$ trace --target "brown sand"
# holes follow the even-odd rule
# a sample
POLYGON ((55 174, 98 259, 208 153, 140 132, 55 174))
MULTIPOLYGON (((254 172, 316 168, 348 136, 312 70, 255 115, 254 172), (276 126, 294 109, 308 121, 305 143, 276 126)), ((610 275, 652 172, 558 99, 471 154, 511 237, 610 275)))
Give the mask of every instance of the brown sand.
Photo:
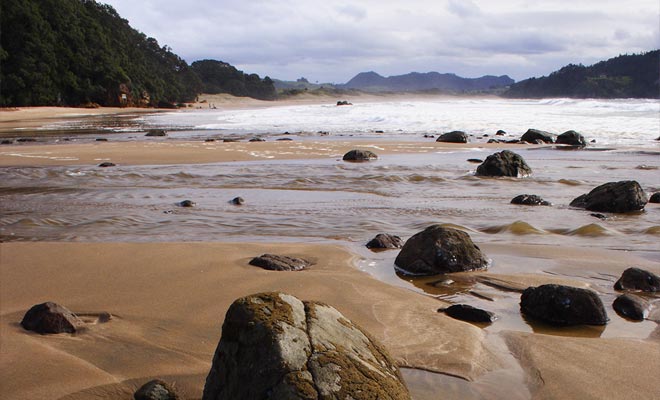
POLYGON ((415 153, 445 151, 471 147, 501 148, 503 146, 480 144, 455 144, 432 142, 425 143, 415 142, 385 142, 376 140, 346 141, 327 140, 323 141, 233 142, 149 141, 115 142, 98 142, 82 144, 44 144, 0 147, 0 166, 25 166, 72 165, 93 165, 105 161, 126 165, 198 164, 205 163, 275 159, 302 159, 335 157, 340 159, 348 151, 356 148, 374 151, 378 154, 397 153, 415 153))
MULTIPOLYGON (((225 311, 234 299, 248 294, 277 289, 302 298, 330 303, 367 330, 387 347, 400 365, 462 377, 477 382, 499 371, 516 371, 506 345, 524 368, 534 398, 570 398, 576 392, 583 398, 628 398, 629 393, 648 394, 658 393, 657 375, 660 345, 656 336, 646 340, 562 338, 538 334, 505 332, 506 346, 496 346, 497 338, 470 324, 455 321, 435 311, 443 303, 427 296, 378 281, 352 267, 354 256, 337 246, 325 245, 216 243, 1 243, 0 248, 0 391, 3 399, 46 398, 128 398, 135 388, 155 376, 173 381, 190 398, 199 398, 218 338, 225 311), (43 336, 24 331, 18 324, 28 307, 51 299, 87 316, 88 328, 80 334, 43 336), (305 257, 317 262, 309 271, 295 272, 266 271, 248 265, 249 258, 267 252, 305 257), (94 315, 105 310, 115 316, 109 323, 97 323, 94 315)), ((639 261, 620 254, 568 249, 556 267, 585 268, 585 260, 613 265, 618 261, 639 261), (573 254, 582 254, 575 262, 567 262, 573 254)), ((550 246, 497 246, 486 250, 547 257, 557 250, 550 246)), ((492 273, 495 278, 512 285, 526 280, 523 275, 512 279, 492 273)), ((515 384, 502 378, 500 385, 515 384)))

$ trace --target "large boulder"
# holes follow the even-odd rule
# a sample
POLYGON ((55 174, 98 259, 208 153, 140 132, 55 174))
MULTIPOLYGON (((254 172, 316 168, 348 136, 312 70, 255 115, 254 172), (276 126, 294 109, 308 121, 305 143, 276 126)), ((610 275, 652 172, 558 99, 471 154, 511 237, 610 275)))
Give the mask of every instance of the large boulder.
POLYGON ((162 380, 156 379, 146 383, 137 390, 134 394, 134 400, 179 400, 180 398, 174 388, 162 380))
POLYGON ((574 146, 579 146, 583 147, 587 145, 585 138, 579 133, 573 130, 569 130, 557 136, 556 140, 556 144, 564 144, 574 146))
POLYGON ((467 233, 456 229, 443 227, 439 225, 432 225, 408 239, 395 260, 395 266, 400 273, 411 275, 430 275, 486 269, 490 261, 473 242, 467 233))
POLYGON ((267 270, 278 271, 299 271, 308 268, 312 263, 304 259, 272 254, 264 254, 254 258, 248 263, 251 265, 260 267, 267 270))
POLYGON ((594 211, 620 213, 642 210, 648 201, 647 196, 637 181, 620 181, 606 183, 595 188, 591 191, 576 198, 570 204, 571 207, 584 208, 590 211, 594 211))
POLYGON ((648 271, 636 267, 632 267, 625 270, 619 280, 615 283, 614 288, 617 290, 631 290, 647 292, 660 292, 660 276, 654 274, 648 271))
POLYGON ((613 303, 613 309, 621 316, 632 320, 639 321, 643 320, 648 317, 650 310, 650 303, 641 297, 628 293, 616 297, 613 303))
POLYGON ((235 301, 228 310, 222 328, 222 335, 214 356, 212 366, 206 380, 203 395, 203 400, 240 399, 381 399, 411 399, 408 391, 394 362, 385 349, 333 307, 315 302, 304 302, 290 295, 279 293, 262 293, 241 298, 235 301))
POLYGON ((354 149, 344 154, 343 159, 345 161, 358 162, 362 162, 374 160, 378 158, 376 154, 368 150, 364 150, 354 149))
POLYGON ((508 150, 505 150, 489 155, 483 163, 477 167, 476 174, 478 176, 497 176, 520 177, 524 177, 529 175, 533 172, 531 169, 520 155, 508 150))
POLYGON ((386 234, 380 233, 382 234, 378 234, 366 244, 366 247, 372 249, 392 249, 401 248, 403 244, 402 239, 398 236, 385 233, 386 234))
POLYGON ((545 143, 554 143, 556 139, 556 135, 549 132, 544 131, 535 129, 528 129, 522 136, 520 140, 521 142, 536 143, 542 142, 545 143))
POLYGON ((520 303, 521 311, 527 316, 541 320, 550 324, 562 326, 586 324, 591 325, 606 325, 608 318, 603 303, 595 292, 591 290, 553 284, 547 284, 536 287, 529 287, 522 293, 520 303))
POLYGON ((42 334, 74 333, 85 323, 65 307, 53 302, 46 302, 44 303, 35 305, 28 310, 22 319, 21 324, 24 329, 33 331, 42 334))
POLYGON ((443 134, 439 136, 436 140, 436 142, 461 143, 468 143, 468 138, 466 133, 462 131, 452 131, 443 134))

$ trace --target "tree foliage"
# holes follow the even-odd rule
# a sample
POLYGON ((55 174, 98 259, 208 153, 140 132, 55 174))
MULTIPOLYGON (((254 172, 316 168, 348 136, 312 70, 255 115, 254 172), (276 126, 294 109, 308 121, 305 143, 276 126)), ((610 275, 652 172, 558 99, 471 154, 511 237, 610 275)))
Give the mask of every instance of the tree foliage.
POLYGON ((193 71, 198 75, 203 84, 202 88, 203 92, 208 94, 227 93, 237 96, 242 96, 253 97, 258 99, 269 100, 274 99, 276 94, 274 83, 269 77, 265 77, 262 81, 257 74, 245 74, 229 64, 220 61, 212 60, 201 60, 193 62, 191 66, 193 71))
POLYGON ((586 67, 582 65, 570 64, 553 73, 546 77, 526 79, 515 84, 504 95, 508 97, 526 98, 555 97, 592 98, 660 98, 660 50, 654 50, 646 53, 634 55, 623 55, 586 67))
MULTIPOLYGON (((92 103, 109 106, 128 105, 156 106, 193 100, 202 90, 204 84, 196 72, 167 46, 160 46, 157 41, 130 27, 128 21, 120 17, 112 7, 92 0, 2 0, 0 7, 0 106, 77 105, 92 103)), ((239 95, 265 92, 269 79, 262 81, 255 75, 245 75, 230 66, 236 72, 233 79, 240 82, 223 85, 240 88, 230 92, 239 95)))

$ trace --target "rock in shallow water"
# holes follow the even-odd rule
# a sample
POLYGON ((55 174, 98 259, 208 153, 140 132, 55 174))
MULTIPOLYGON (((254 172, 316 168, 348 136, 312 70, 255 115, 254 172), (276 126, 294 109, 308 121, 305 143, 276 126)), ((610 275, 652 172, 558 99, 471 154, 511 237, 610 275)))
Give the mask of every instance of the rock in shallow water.
POLYGON ((392 249, 401 248, 403 243, 402 239, 398 236, 389 234, 378 234, 366 244, 366 247, 372 249, 392 249))
POLYGON ((355 149, 346 153, 343 157, 343 161, 362 162, 369 161, 377 159, 379 157, 375 153, 371 152, 372 151, 355 149))
POLYGON ((83 326, 83 322, 69 310, 67 308, 53 302, 46 302, 32 307, 27 311, 22 320, 21 324, 24 329, 34 331, 41 334, 74 333, 83 326))
POLYGON ((608 318, 603 303, 595 292, 590 290, 554 284, 548 284, 529 288, 522 293, 520 303, 521 311, 526 315, 554 325, 564 326, 585 324, 592 325, 606 325, 608 318))
POLYGON ((645 292, 656 292, 660 291, 660 276, 654 274, 648 271, 636 267, 632 267, 625 270, 619 280, 615 283, 614 288, 617 290, 637 290, 645 292))
POLYGON ((526 205, 530 205, 535 206, 537 205, 548 206, 552 204, 547 201, 543 200, 540 196, 534 195, 523 194, 515 197, 511 200, 511 204, 526 205))
POLYGON ((395 265, 400 273, 414 275, 433 275, 446 273, 485 269, 489 265, 489 260, 473 242, 468 234, 456 229, 443 227, 439 225, 433 225, 412 236, 405 244, 395 260, 395 265))
POLYGON ((656 192, 651 195, 649 199, 649 203, 660 203, 660 192, 656 192))
POLYGON ((523 134, 520 140, 521 142, 536 143, 540 144, 541 143, 554 143, 556 139, 556 135, 549 132, 544 131, 535 129, 528 129, 525 134, 523 134))
POLYGON ((582 208, 591 211, 621 213, 642 210, 648 201, 646 195, 637 181, 619 181, 617 182, 611 182, 598 186, 588 193, 575 198, 569 205, 573 207, 582 208))
POLYGON ((578 146, 583 147, 587 145, 586 141, 583 136, 579 133, 573 130, 570 130, 563 133, 556 138, 556 144, 564 144, 574 146, 578 146))
POLYGON ((477 167, 476 174, 478 176, 497 176, 520 177, 524 177, 529 175, 533 172, 521 156, 509 150, 504 150, 502 151, 488 156, 484 162, 477 167))
POLYGON ((457 143, 468 143, 468 138, 465 132, 461 131, 452 131, 443 134, 439 136, 436 140, 436 142, 457 143))
POLYGON ((260 267, 267 270, 280 271, 298 271, 307 268, 312 264, 308 261, 303 259, 291 257, 272 254, 265 254, 254 258, 248 263, 251 265, 260 267))
POLYGON ((212 366, 207 378, 203 394, 203 400, 244 399, 350 399, 358 400, 377 399, 411 399, 408 391, 395 364, 385 349, 333 307, 315 302, 303 302, 295 297, 281 293, 261 293, 238 299, 228 309, 222 329, 222 335, 214 356, 212 366))
POLYGON ((627 293, 617 297, 613 303, 613 307, 616 312, 623 317, 628 318, 632 320, 639 321, 643 320, 648 317, 650 310, 650 304, 644 299, 639 296, 627 293))

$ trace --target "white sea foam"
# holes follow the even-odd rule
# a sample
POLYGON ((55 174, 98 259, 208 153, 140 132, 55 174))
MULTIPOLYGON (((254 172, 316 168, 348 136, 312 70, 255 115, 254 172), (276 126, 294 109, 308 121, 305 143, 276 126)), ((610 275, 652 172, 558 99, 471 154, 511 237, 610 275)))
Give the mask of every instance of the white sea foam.
POLYGON ((517 137, 530 128, 534 128, 559 133, 573 129, 583 134, 588 140, 595 139, 601 145, 657 146, 659 142, 653 142, 660 134, 660 100, 632 99, 603 100, 591 99, 553 99, 531 100, 441 98, 428 100, 412 101, 353 102, 354 106, 315 105, 277 106, 261 109, 239 110, 203 110, 191 112, 165 113, 143 117, 148 125, 206 130, 224 130, 230 132, 308 132, 327 131, 333 134, 350 134, 358 137, 374 135, 376 131, 384 131, 383 136, 403 137, 428 133, 434 134, 455 130, 462 130, 472 134, 493 134, 500 128, 517 137))

